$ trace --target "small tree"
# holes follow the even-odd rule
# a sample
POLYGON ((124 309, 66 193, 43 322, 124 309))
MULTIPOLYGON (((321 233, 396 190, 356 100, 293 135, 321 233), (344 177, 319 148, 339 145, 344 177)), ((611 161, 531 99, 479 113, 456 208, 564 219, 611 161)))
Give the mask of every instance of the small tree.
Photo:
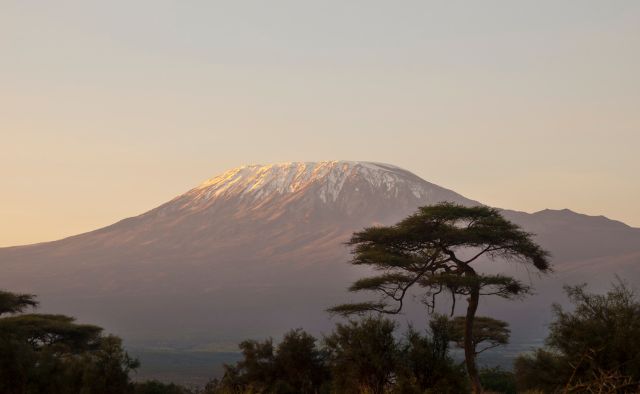
POLYGON ((495 209, 483 206, 469 207, 448 203, 441 203, 436 205, 419 208, 418 212, 393 226, 367 228, 362 231, 354 233, 349 243, 353 248, 352 264, 370 266, 379 271, 379 275, 358 280, 350 287, 351 291, 373 291, 381 295, 377 301, 342 305, 331 308, 331 312, 346 315, 371 311, 389 314, 401 313, 407 292, 412 288, 420 288, 428 311, 434 311, 436 296, 444 292, 450 292, 453 301, 452 312, 455 308, 456 296, 467 296, 467 309, 465 317, 464 334, 465 364, 474 392, 480 393, 482 389, 476 364, 476 353, 473 341, 473 329, 475 317, 481 295, 496 295, 508 299, 528 294, 529 288, 516 279, 503 275, 486 275, 476 271, 473 264, 483 257, 491 261, 500 260, 524 263, 542 272, 550 270, 547 252, 531 240, 531 235, 507 220, 495 209))
MULTIPOLYGON (((476 316, 474 320, 473 329, 473 334, 472 343, 475 355, 477 355, 485 351, 499 346, 508 344, 510 333, 509 326, 506 322, 489 317, 481 316, 476 316), (485 344, 483 348, 478 350, 479 344, 485 344)), ((457 316, 452 321, 452 339, 459 348, 464 348, 464 336, 466 320, 464 316, 457 316)))
POLYGON ((271 338, 263 341, 249 340, 244 341, 239 345, 242 351, 243 359, 234 365, 225 365, 225 373, 221 380, 211 381, 205 392, 219 394, 236 393, 313 394, 318 392, 328 379, 328 370, 325 364, 325 354, 318 349, 315 338, 301 329, 288 331, 278 346, 274 346, 271 338))
POLYGON ((254 340, 246 340, 240 343, 240 347, 243 359, 234 365, 224 364, 225 373, 214 392, 227 393, 260 392, 268 392, 272 391, 276 381, 276 374, 274 362, 275 358, 273 340, 270 338, 261 342, 254 340))
POLYGON ((329 372, 325 364, 325 354, 317 347, 316 338, 301 329, 296 329, 288 332, 278 346, 275 359, 275 363, 281 382, 282 391, 299 394, 310 394, 317 393, 319 389, 328 379, 329 372))

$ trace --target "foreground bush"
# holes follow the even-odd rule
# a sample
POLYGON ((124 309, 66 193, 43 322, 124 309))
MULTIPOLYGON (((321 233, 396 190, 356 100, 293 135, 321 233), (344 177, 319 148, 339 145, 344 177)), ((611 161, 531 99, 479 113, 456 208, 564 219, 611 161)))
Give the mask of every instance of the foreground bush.
POLYGON ((244 359, 234 365, 227 365, 222 379, 211 382, 205 391, 214 394, 259 393, 346 393, 446 393, 460 393, 468 390, 463 367, 454 363, 448 354, 450 339, 450 322, 445 317, 437 317, 430 325, 430 333, 422 334, 410 328, 403 339, 397 340, 394 335, 396 326, 391 320, 380 318, 368 318, 337 325, 334 331, 319 345, 317 340, 302 330, 290 331, 278 346, 274 346, 271 339, 263 341, 245 341, 240 345, 244 359))
POLYGON ((506 371, 498 367, 494 367, 492 368, 485 368, 480 370, 480 377, 483 387, 489 392, 493 392, 505 394, 516 394, 516 382, 514 372, 506 371))
POLYGON ((519 357, 515 363, 516 377, 519 389, 537 389, 546 392, 592 392, 633 393, 640 391, 640 303, 634 293, 624 283, 617 283, 605 295, 587 293, 585 286, 566 287, 565 290, 575 309, 571 312, 564 311, 560 306, 554 305, 554 320, 550 327, 550 333, 547 339, 547 349, 540 349, 532 354, 519 357))
POLYGON ((248 340, 239 344, 244 359, 233 365, 225 365, 225 373, 221 380, 215 380, 206 387, 206 393, 298 393, 303 394, 310 393, 317 393, 327 380, 328 376, 328 370, 325 364, 325 356, 317 347, 315 338, 301 330, 293 330, 285 335, 281 343, 276 348, 271 339, 263 341, 248 340))
POLYGON ((134 384, 133 394, 192 394, 192 391, 181 386, 171 383, 163 383, 156 380, 152 380, 150 381, 142 382, 134 384))

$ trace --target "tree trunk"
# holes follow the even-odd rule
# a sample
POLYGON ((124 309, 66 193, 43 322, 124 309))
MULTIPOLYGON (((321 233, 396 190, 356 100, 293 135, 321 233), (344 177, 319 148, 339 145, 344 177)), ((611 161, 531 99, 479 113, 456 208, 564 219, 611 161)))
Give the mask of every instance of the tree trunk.
MULTIPOLYGON (((473 341, 473 325, 479 302, 480 289, 478 285, 473 285, 470 290, 470 294, 467 300, 468 304, 465 321, 464 342, 465 362, 470 381, 474 394, 480 394, 483 392, 476 364, 476 360, 475 347, 473 341)), ((466 273, 470 276, 476 277, 476 273, 472 271, 466 273)))

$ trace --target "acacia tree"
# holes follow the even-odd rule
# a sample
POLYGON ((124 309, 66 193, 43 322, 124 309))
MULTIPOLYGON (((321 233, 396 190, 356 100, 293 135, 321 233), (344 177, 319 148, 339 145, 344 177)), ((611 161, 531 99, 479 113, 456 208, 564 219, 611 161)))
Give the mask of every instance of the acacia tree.
POLYGON ((473 328, 480 295, 494 295, 509 299, 527 294, 530 288, 514 278, 504 275, 489 275, 478 272, 473 264, 481 258, 492 261, 500 260, 523 263, 545 273, 550 269, 548 253, 531 239, 531 235, 507 220, 496 209, 483 206, 467 207, 450 203, 442 203, 421 208, 417 212, 393 226, 370 227, 354 234, 348 243, 352 248, 352 264, 371 266, 381 274, 358 280, 350 287, 350 291, 373 291, 379 294, 378 301, 339 305, 328 310, 333 313, 348 315, 374 311, 387 314, 401 313, 408 290, 419 287, 429 312, 435 308, 436 295, 448 292, 452 298, 452 316, 457 296, 466 296, 467 306, 464 328, 464 341, 465 363, 474 393, 481 393, 482 389, 476 364, 473 328))

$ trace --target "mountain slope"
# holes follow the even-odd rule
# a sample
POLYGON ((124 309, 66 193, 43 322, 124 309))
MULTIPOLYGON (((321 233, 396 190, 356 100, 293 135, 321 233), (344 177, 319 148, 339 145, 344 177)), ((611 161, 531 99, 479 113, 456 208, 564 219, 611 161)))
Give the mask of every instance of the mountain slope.
MULTIPOLYGON (((334 161, 313 163, 290 163, 236 168, 218 176, 150 211, 95 231, 53 242, 0 249, 0 288, 40 294, 45 309, 71 314, 103 325, 130 339, 169 339, 186 342, 238 340, 246 336, 277 334, 291 327, 303 326, 313 330, 325 329, 329 324, 324 309, 332 304, 350 299, 344 288, 364 272, 347 264, 349 255, 344 243, 353 231, 376 224, 391 224, 411 213, 419 206, 448 201, 469 205, 480 204, 456 193, 425 181, 410 172, 391 165, 365 162, 334 161)), ((533 214, 504 210, 506 216, 536 234, 539 241, 553 253, 558 275, 543 281, 533 280, 545 294, 527 301, 530 309, 547 310, 552 295, 556 298, 560 282, 579 277, 575 270, 563 271, 563 265, 577 267, 586 264, 595 277, 599 273, 628 272, 640 250, 640 230, 600 217, 591 217, 567 211, 543 211, 533 214)), ((508 305, 489 303, 484 306, 512 317, 519 312, 508 305)), ((411 316, 425 319, 420 307, 411 316)), ((528 278, 528 274, 515 269, 514 274, 528 278)))

